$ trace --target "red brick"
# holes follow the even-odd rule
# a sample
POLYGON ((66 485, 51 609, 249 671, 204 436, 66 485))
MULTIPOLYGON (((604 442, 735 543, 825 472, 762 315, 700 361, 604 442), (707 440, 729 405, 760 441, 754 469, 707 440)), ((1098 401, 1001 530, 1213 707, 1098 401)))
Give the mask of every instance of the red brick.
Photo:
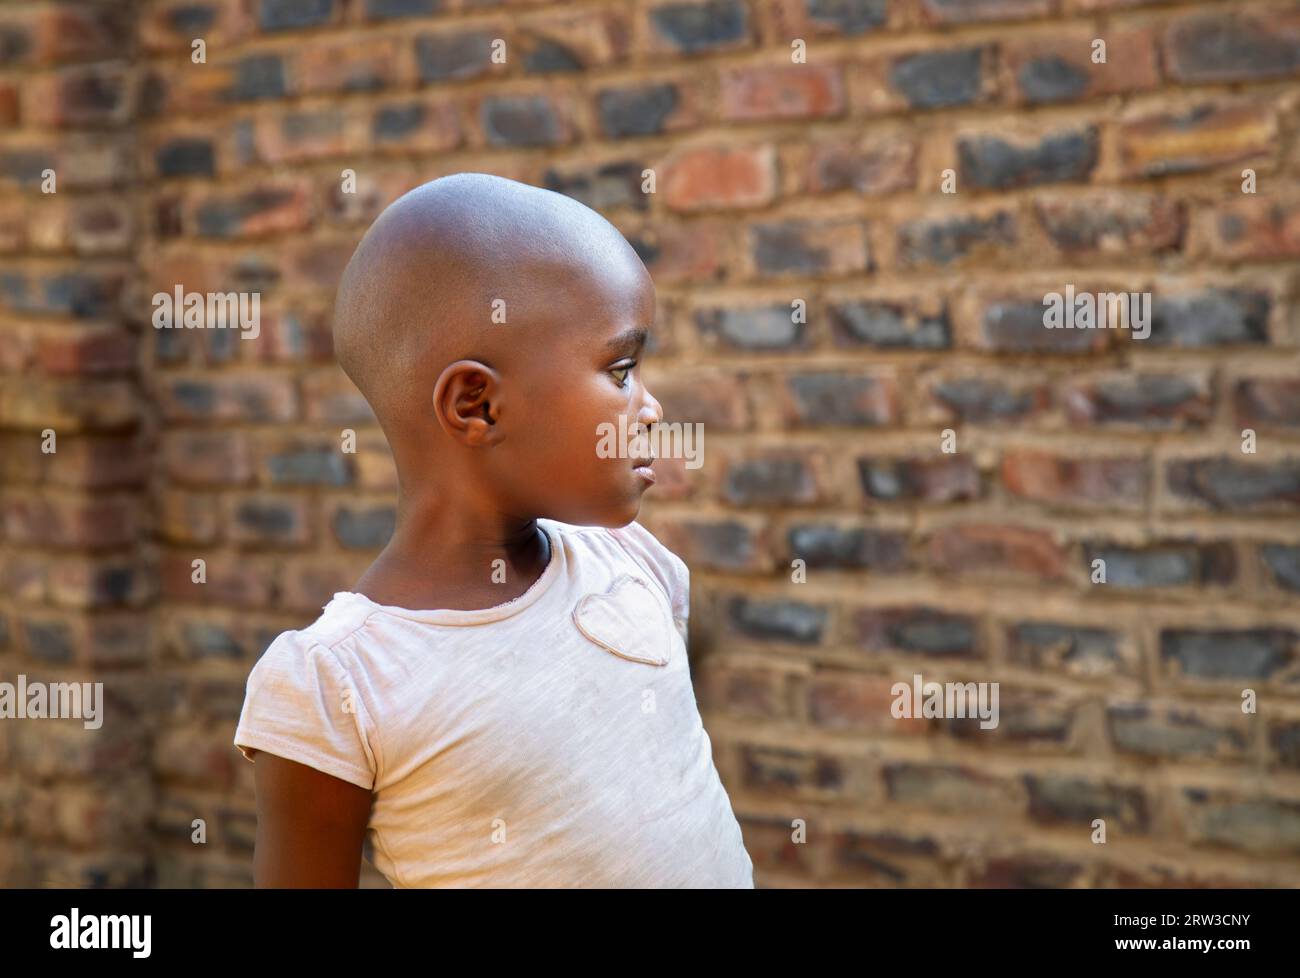
POLYGON ((8 426, 39 431, 52 428, 59 437, 90 431, 113 431, 131 428, 139 422, 142 410, 140 394, 133 384, 126 380, 69 380, 63 381, 27 381, 21 388, 12 384, 0 389, 0 422, 8 426))
POLYGON ((201 605, 207 608, 223 606, 246 609, 268 608, 279 588, 280 574, 274 564, 245 555, 214 554, 201 549, 171 550, 163 556, 160 565, 160 577, 163 597, 166 601, 201 605), (195 559, 204 559, 206 581, 198 584, 193 580, 195 559))
POLYGON ((43 333, 37 343, 37 360, 40 368, 47 374, 77 376, 126 372, 134 366, 136 357, 136 340, 131 334, 119 329, 87 329, 43 333))
POLYGON ((205 421, 233 421, 282 422, 295 420, 299 415, 297 391, 291 379, 281 376, 236 375, 170 379, 159 386, 159 400, 164 417, 172 422, 205 421))
POLYGON ((776 195, 775 152, 770 144, 735 148, 711 147, 684 150, 673 156, 665 163, 661 174, 659 192, 663 194, 665 206, 674 211, 694 211, 716 209, 754 208, 770 203, 776 195))
POLYGON ((1015 100, 1024 104, 1038 104, 1070 101, 1154 89, 1160 82, 1155 42, 1150 30, 1076 30, 1017 35, 1001 47, 1003 62, 1015 100), (1105 63, 1093 63, 1093 41, 1105 40, 1105 63))
POLYGON ((572 11, 561 9, 521 17, 516 23, 518 37, 512 48, 512 56, 521 58, 526 72, 545 75, 556 58, 587 70, 618 64, 626 60, 631 46, 631 26, 629 13, 618 7, 608 9, 572 11))
POLYGON ((913 502, 946 503, 978 499, 986 494, 979 471, 968 455, 936 455, 899 458, 867 456, 857 459, 858 472, 863 494, 873 502, 913 502))
MULTIPOLYGON (((1244 196, 1242 200, 1203 210, 1196 215, 1196 230, 1209 253, 1215 260, 1268 260, 1300 257, 1300 200, 1283 201, 1267 191, 1267 182, 1258 196, 1244 196)), ((1265 176, 1258 179, 1270 182, 1276 178, 1265 176)))
POLYGON ((8 540, 15 544, 29 546, 47 546, 69 549, 92 550, 122 547, 132 544, 140 527, 140 512, 136 501, 129 497, 90 499, 78 496, 46 495, 39 497, 11 496, 3 501, 4 529, 8 540))
POLYGON ((255 10, 252 5, 222 0, 198 4, 191 0, 165 0, 146 7, 138 13, 138 36, 141 44, 149 53, 191 53, 194 38, 203 38, 207 44, 209 60, 216 51, 231 49, 236 43, 256 32, 255 10))
POLYGON ((0 127, 15 126, 19 120, 20 92, 19 86, 12 82, 0 82, 0 127))
POLYGON ((158 525, 164 539, 169 543, 206 545, 216 542, 220 537, 221 515, 218 496, 213 495, 167 489, 160 494, 158 525))
POLYGON ((808 193, 816 194, 852 190, 865 195, 882 194, 911 189, 916 186, 918 145, 914 138, 899 134, 886 136, 869 135, 850 139, 842 138, 821 140, 813 143, 809 149, 805 169, 804 183, 808 193))
POLYGON ((300 92, 307 95, 329 93, 371 92, 399 85, 406 86, 415 81, 414 52, 407 39, 398 37, 354 38, 343 40, 302 44, 297 51, 295 77, 300 92))
POLYGON ((1041 451, 1020 450, 1004 453, 1001 465, 1001 476, 1007 491, 1015 496, 1040 503, 1110 510, 1115 509, 1141 510, 1145 507, 1150 487, 1150 465, 1145 459, 1133 457, 1065 457, 1041 451))
POLYGON ((919 9, 921 20, 927 24, 944 24, 1023 19, 1046 16, 1054 10, 1054 0, 912 0, 919 9))
POLYGON ((236 191, 204 192, 187 202, 185 224, 191 232, 201 237, 227 238, 263 235, 278 232, 303 230, 310 225, 313 215, 311 185, 304 179, 270 182, 236 191))
POLYGON ((656 283, 670 284, 715 281, 725 274, 724 262, 729 259, 734 231, 730 226, 707 218, 685 222, 666 218, 642 225, 619 228, 635 249, 656 283))
POLYGON ((762 522, 751 518, 731 517, 713 520, 665 518, 654 519, 652 533, 693 568, 726 572, 768 573, 773 565, 769 537, 762 522))
POLYGON ((838 671, 818 671, 806 684, 805 692, 808 718, 813 725, 829 729, 907 736, 925 736, 933 730, 932 724, 920 716, 897 718, 890 712, 896 698, 892 691, 895 680, 891 677, 878 677, 838 671))
POLYGON ((1039 195, 1035 201, 1034 210, 1038 223, 1053 245, 1061 254, 1070 258, 1149 254, 1179 249, 1186 224, 1186 213, 1182 203, 1158 194, 1104 191, 1077 196, 1039 195))
POLYGON ((1126 179, 1190 172, 1230 162, 1263 159, 1274 153, 1278 144, 1278 121, 1272 105, 1259 103, 1217 104, 1206 102, 1179 110, 1131 116, 1120 124, 1117 138, 1122 174, 1126 179))
POLYGON ((252 475, 251 457, 247 437, 244 433, 231 431, 170 431, 164 434, 162 445, 163 465, 169 479, 183 485, 239 485, 248 482, 252 475))
POLYGON ((1145 373, 1118 373, 1105 376, 1081 378, 1070 382, 1063 391, 1062 398, 1068 417, 1077 424, 1124 425, 1147 428, 1196 428, 1206 425, 1213 415, 1214 401, 1207 375, 1198 374, 1145 373))
POLYGON ((1233 404, 1236 423, 1244 427, 1279 428, 1300 428, 1300 380, 1292 377, 1258 377, 1239 380, 1233 388, 1233 404))
POLYGON ((127 66, 120 64, 103 64, 90 67, 67 68, 51 74, 37 76, 25 82, 22 99, 22 117, 29 124, 50 128, 93 127, 122 125, 132 118, 135 104, 132 73, 127 66))
POLYGON ((0 32, 11 37, 9 46, 14 53, 8 64, 45 65, 62 61, 85 61, 120 56, 130 41, 131 29, 130 11, 112 5, 66 4, 8 11, 0 15, 0 32))
POLYGON ((703 423, 706 430, 742 431, 752 427, 751 413, 745 385, 747 374, 734 376, 713 374, 691 375, 675 371, 661 375, 657 373, 647 378, 647 386, 663 407, 663 422, 703 423))
POLYGON ((790 709, 787 674, 774 669, 708 661, 696 676, 697 694, 701 711, 716 711, 730 715, 772 720, 784 719, 790 717, 790 709))
POLYGON ((928 554, 931 567, 939 574, 1020 575, 1047 580, 1061 580, 1065 575, 1068 555, 1050 532, 1015 526, 999 525, 964 525, 948 527, 931 535, 928 554))
POLYGON ((742 122, 827 118, 842 115, 846 104, 845 90, 840 68, 837 64, 786 64, 732 69, 723 72, 720 83, 721 117, 725 121, 742 122))

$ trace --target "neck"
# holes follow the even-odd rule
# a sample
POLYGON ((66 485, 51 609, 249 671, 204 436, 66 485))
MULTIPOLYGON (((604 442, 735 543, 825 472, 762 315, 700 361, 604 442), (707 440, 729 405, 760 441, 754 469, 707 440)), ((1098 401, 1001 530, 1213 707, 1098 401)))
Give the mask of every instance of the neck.
POLYGON ((357 590, 379 603, 411 608, 484 608, 500 604, 519 596, 535 582, 550 561, 549 543, 534 517, 522 517, 503 512, 486 501, 476 505, 447 505, 453 494, 432 489, 417 493, 400 493, 396 529, 386 548, 358 582, 357 590))

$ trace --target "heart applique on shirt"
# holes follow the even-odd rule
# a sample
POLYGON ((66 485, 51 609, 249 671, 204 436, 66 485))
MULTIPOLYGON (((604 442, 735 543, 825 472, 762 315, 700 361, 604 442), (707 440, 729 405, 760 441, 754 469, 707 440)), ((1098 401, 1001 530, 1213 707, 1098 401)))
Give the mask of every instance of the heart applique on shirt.
POLYGON ((587 594, 574 607, 573 620, 584 636, 609 652, 632 661, 659 666, 667 666, 672 639, 667 608, 648 583, 633 575, 623 574, 614 580, 607 592, 587 594))

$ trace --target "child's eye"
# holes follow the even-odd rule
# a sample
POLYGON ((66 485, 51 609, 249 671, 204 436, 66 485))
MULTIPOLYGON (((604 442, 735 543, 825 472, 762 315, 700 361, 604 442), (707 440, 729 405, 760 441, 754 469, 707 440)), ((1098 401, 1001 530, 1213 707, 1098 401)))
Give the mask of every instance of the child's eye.
POLYGON ((621 388, 627 386, 627 377, 635 366, 634 362, 611 368, 610 373, 614 375, 618 381, 621 388))

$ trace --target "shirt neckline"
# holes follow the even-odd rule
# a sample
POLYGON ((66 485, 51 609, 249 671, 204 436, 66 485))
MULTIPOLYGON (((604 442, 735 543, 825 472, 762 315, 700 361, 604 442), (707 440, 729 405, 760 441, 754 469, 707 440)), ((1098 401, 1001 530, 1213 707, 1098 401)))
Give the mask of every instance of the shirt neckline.
POLYGON ((553 521, 538 518, 537 523, 546 535, 550 551, 548 563, 539 577, 524 593, 505 603, 482 609, 410 609, 398 606, 379 604, 361 593, 349 591, 335 592, 330 603, 349 602, 364 606, 372 613, 382 613, 409 620, 428 623, 450 625, 473 625, 496 621, 515 615, 533 604, 546 593, 554 582, 564 571, 566 560, 560 534, 553 521))

